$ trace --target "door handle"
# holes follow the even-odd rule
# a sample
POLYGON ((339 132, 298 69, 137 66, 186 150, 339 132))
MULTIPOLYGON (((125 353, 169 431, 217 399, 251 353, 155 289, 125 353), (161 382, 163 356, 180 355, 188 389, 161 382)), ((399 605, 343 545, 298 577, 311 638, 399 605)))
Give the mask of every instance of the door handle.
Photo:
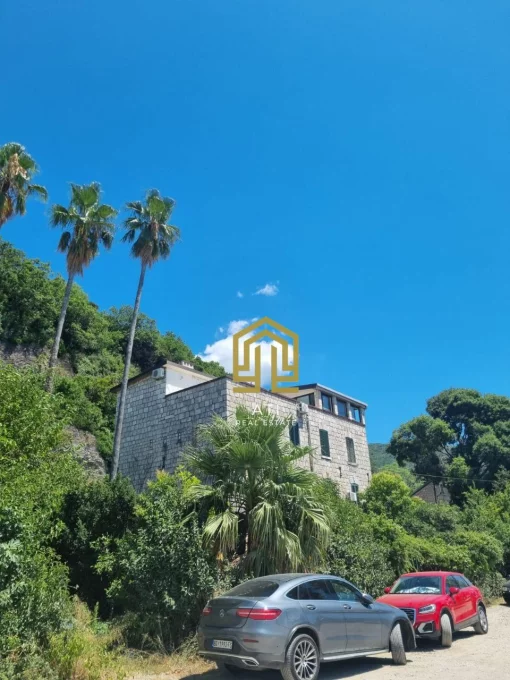
POLYGON ((343 609, 348 610, 352 609, 351 605, 345 604, 343 606, 343 609))
POLYGON ((315 610, 317 608, 313 605, 307 605, 307 607, 306 605, 307 609, 311 610, 315 610))

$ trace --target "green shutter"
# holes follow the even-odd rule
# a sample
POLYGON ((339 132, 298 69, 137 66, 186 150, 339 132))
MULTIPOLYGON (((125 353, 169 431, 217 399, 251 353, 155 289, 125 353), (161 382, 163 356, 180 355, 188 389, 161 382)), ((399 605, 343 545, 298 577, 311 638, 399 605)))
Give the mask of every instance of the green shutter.
POLYGON ((321 455, 325 457, 330 458, 330 454, 329 439, 328 431, 320 429, 319 432, 320 439, 321 455))
POLYGON ((299 426, 297 422, 294 423, 289 426, 289 436, 291 441, 295 446, 299 446, 300 444, 299 430, 299 426))

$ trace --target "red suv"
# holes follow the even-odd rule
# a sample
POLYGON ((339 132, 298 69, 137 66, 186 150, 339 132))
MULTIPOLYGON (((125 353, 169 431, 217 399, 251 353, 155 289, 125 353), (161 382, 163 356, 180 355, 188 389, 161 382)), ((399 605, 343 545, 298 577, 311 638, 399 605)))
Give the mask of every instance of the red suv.
POLYGON ((481 591, 460 573, 450 572, 433 571, 403 574, 391 588, 385 588, 385 593, 378 601, 395 606, 406 613, 413 625, 417 637, 440 639, 442 647, 451 647, 453 632, 470 626, 474 627, 476 633, 485 635, 488 631, 488 619, 481 591))

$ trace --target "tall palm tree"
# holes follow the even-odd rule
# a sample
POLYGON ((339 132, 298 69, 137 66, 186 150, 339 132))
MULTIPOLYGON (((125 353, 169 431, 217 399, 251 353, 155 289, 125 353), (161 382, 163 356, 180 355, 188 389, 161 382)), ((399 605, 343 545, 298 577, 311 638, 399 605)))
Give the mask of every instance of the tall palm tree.
POLYGON ((38 166, 32 157, 27 153, 22 145, 11 142, 0 147, 0 229, 8 219, 16 215, 24 215, 26 211, 26 198, 32 195, 36 195, 46 201, 48 196, 47 191, 43 186, 31 183, 31 179, 38 171, 38 166))
POLYGON ((191 499, 202 503, 207 518, 204 530, 204 539, 215 551, 226 555, 235 553, 242 555, 244 568, 255 576, 273 573, 311 569, 321 564, 328 541, 329 523, 326 511, 317 497, 318 479, 315 474, 297 465, 298 461, 308 457, 312 450, 308 447, 295 447, 288 438, 289 423, 265 410, 254 413, 243 407, 238 407, 234 418, 227 421, 216 415, 212 423, 199 428, 200 446, 190 449, 187 461, 200 478, 212 480, 210 484, 194 485, 188 492, 191 499))
POLYGON ((140 260, 141 266, 140 274, 126 350, 124 370, 119 398, 114 440, 114 447, 111 474, 111 480, 116 478, 118 471, 124 414, 132 352, 143 286, 147 268, 152 267, 158 260, 168 258, 173 246, 179 238, 180 232, 178 228, 168 223, 175 206, 175 201, 171 198, 161 196, 160 192, 154 188, 147 192, 144 202, 138 201, 126 203, 126 209, 131 212, 124 223, 126 232, 122 240, 132 244, 131 255, 140 260))
POLYGON ((68 208, 58 204, 52 206, 50 222, 53 227, 62 227, 64 231, 58 243, 58 251, 66 253, 68 278, 49 362, 49 368, 46 389, 51 392, 53 385, 54 369, 57 359, 63 327, 75 275, 83 275, 83 271, 97 255, 101 244, 107 249, 111 248, 115 227, 114 219, 118 212, 112 206, 100 203, 101 193, 101 187, 99 183, 93 182, 88 185, 81 185, 71 184, 71 200, 68 208))

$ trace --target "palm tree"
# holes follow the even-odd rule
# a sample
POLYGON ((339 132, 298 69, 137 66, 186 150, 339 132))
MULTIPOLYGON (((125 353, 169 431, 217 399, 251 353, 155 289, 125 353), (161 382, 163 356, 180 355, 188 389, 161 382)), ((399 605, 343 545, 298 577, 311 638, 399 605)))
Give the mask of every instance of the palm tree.
POLYGON ((192 469, 201 479, 210 479, 211 483, 194 486, 189 491, 191 499, 203 503, 207 518, 204 530, 204 541, 218 553, 243 555, 243 568, 254 575, 311 569, 321 564, 328 541, 329 527, 326 511, 317 498, 318 479, 315 474, 295 464, 312 453, 309 447, 295 447, 288 438, 288 421, 265 411, 253 413, 243 407, 238 407, 234 418, 228 421, 216 416, 211 423, 199 428, 200 446, 189 450, 188 461, 192 469))
POLYGON ((71 200, 68 208, 61 205, 52 206, 50 222, 53 227, 61 227, 65 230, 58 243, 58 251, 67 254, 67 266, 68 278, 49 362, 49 368, 46 389, 51 392, 53 386, 54 368, 56 364, 64 322, 71 293, 73 282, 76 275, 83 275, 83 271, 97 255, 101 244, 107 249, 111 248, 115 227, 114 219, 118 212, 112 206, 100 203, 101 193, 100 183, 93 182, 89 185, 81 185, 71 184, 71 200))
POLYGON ((124 414, 131 359, 142 292, 146 270, 154 265, 158 260, 168 258, 173 246, 179 238, 180 232, 178 228, 168 223, 175 206, 175 201, 171 198, 161 196, 160 192, 154 188, 146 193, 145 202, 138 201, 126 203, 126 209, 131 212, 124 224, 126 232, 122 240, 132 244, 131 255, 141 261, 141 269, 127 344, 124 369, 119 399, 114 439, 114 447, 111 474, 112 481, 116 478, 118 471, 124 414))
POLYGON ((26 200, 28 196, 37 195, 45 201, 47 200, 47 191, 43 186, 31 183, 31 179, 38 171, 37 165, 33 158, 27 153, 22 145, 13 142, 0 146, 0 229, 8 219, 16 215, 24 215, 26 211, 26 200))

